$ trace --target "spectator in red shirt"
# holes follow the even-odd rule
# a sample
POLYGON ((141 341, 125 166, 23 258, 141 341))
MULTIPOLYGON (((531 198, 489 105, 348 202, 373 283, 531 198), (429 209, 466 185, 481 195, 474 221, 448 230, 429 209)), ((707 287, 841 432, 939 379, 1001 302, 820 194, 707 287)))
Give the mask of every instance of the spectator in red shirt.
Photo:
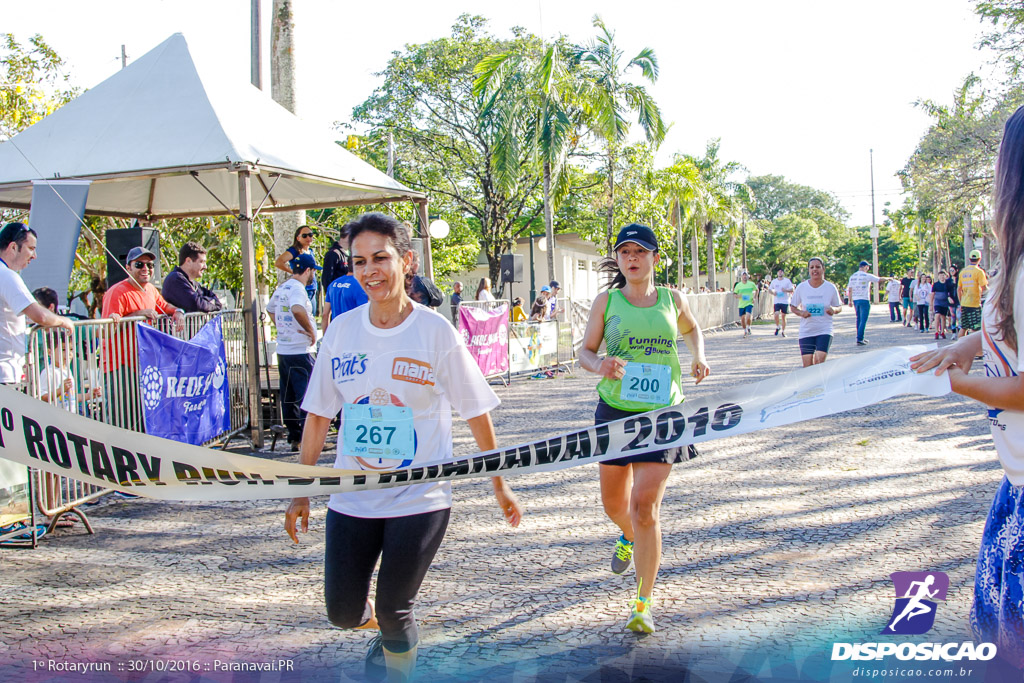
MULTIPOLYGON (((142 247, 133 247, 128 255, 126 264, 129 277, 109 288, 103 298, 102 317, 111 319, 116 322, 123 317, 142 316, 152 321, 162 314, 172 316, 178 329, 183 325, 183 315, 181 311, 168 303, 150 281, 154 272, 155 254, 142 247)), ((125 330, 116 330, 106 348, 104 385, 105 391, 105 409, 110 411, 108 423, 135 431, 144 431, 139 392, 136 344, 133 327, 125 330)))
POLYGON ((117 319, 130 316, 143 316, 153 321, 161 314, 172 316, 180 323, 183 319, 180 311, 165 300, 158 289, 151 282, 155 265, 155 255, 150 251, 142 247, 135 247, 128 253, 127 262, 128 278, 110 287, 104 295, 102 311, 102 317, 117 319))

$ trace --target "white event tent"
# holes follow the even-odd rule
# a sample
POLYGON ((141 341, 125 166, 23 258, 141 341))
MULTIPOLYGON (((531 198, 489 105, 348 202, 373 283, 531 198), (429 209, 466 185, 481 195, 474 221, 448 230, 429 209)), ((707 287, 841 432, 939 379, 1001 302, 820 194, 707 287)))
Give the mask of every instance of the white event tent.
MULTIPOLYGON (((403 201, 416 201, 427 254, 427 197, 402 185, 335 143, 329 131, 321 130, 296 117, 249 83, 195 64, 184 37, 176 33, 148 53, 39 122, 0 145, 0 207, 30 209, 33 182, 58 179, 91 180, 85 214, 136 218, 146 222, 167 218, 231 214, 237 217, 241 233, 244 282, 243 296, 249 340, 257 340, 259 320, 252 225, 253 213, 403 201)), ((247 343, 249 387, 259 387, 257 343, 247 343)), ((254 442, 263 443, 259 427, 259 391, 250 390, 250 414, 254 442)))

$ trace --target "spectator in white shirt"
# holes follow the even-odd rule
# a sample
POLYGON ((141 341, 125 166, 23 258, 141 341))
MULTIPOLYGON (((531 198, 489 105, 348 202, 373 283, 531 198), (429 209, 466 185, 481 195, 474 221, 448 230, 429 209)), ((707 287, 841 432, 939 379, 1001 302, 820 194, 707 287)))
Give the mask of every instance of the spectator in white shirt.
POLYGON ((36 256, 37 235, 35 231, 18 222, 12 222, 5 225, 0 232, 0 384, 16 384, 23 378, 26 350, 26 317, 42 327, 62 327, 73 333, 74 329, 71 320, 47 310, 37 302, 19 274, 36 256))

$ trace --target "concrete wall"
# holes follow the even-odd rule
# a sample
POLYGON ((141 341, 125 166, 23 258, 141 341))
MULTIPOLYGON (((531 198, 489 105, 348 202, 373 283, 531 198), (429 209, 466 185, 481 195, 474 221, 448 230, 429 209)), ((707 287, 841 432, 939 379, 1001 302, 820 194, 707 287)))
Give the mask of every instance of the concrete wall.
MULTIPOLYGON (((721 327, 739 322, 738 301, 732 293, 725 293, 693 294, 686 295, 689 304, 702 330, 721 327)), ((755 319, 771 315, 774 307, 772 297, 766 292, 761 292, 756 295, 753 314, 755 319)))

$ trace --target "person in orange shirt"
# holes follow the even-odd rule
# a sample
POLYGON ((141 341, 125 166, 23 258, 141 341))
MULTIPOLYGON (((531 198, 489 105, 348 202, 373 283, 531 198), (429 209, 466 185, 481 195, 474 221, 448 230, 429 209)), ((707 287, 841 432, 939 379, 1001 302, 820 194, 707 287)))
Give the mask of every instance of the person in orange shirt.
MULTIPOLYGON (((171 316, 179 330, 184 322, 183 313, 164 299, 160 292, 150 281, 154 273, 155 255, 144 247, 134 247, 129 252, 126 265, 129 277, 109 288, 103 298, 102 317, 118 322, 122 317, 143 316, 152 322, 161 314, 171 316)), ((127 333, 115 332, 106 346, 104 368, 105 410, 109 411, 108 422, 117 426, 135 431, 144 431, 136 363, 131 361, 137 357, 137 348, 133 328, 127 333)))
POLYGON ((973 331, 980 331, 982 320, 982 295, 986 292, 988 285, 987 273, 978 264, 982 256, 978 249, 970 251, 969 258, 970 264, 960 271, 957 292, 961 307, 961 318, 958 338, 963 337, 973 331))

